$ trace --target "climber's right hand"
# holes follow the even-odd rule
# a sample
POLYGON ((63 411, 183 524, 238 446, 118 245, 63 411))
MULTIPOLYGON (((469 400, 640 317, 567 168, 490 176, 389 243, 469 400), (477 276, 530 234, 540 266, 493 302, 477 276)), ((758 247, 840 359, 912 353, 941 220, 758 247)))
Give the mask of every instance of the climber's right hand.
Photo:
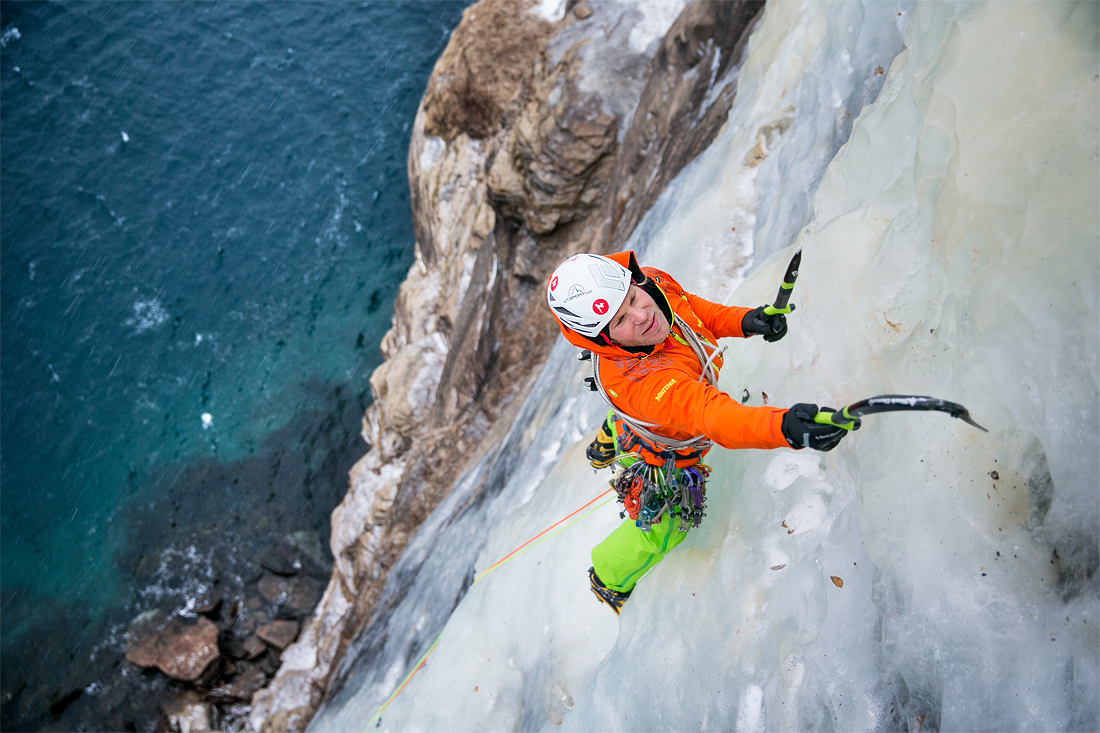
MULTIPOLYGON (((829 451, 836 447, 849 430, 835 425, 815 422, 815 417, 819 411, 836 412, 831 408, 818 408, 817 404, 799 403, 794 405, 784 414, 781 425, 781 430, 788 443, 796 450, 807 447, 822 451, 829 451)), ((861 421, 856 419, 850 430, 857 430, 861 425, 861 421)))
POLYGON ((781 313, 766 313, 770 306, 762 305, 748 312, 743 316, 741 324, 742 332, 748 338, 754 335, 763 335, 765 341, 770 343, 780 340, 787 334, 788 328, 785 315, 781 313))

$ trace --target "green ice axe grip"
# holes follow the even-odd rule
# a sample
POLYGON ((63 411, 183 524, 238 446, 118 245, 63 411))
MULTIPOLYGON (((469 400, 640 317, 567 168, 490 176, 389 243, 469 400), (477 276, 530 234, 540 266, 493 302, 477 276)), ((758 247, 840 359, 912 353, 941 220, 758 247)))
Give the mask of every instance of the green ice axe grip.
POLYGON ((814 416, 814 423, 829 425, 841 428, 845 430, 852 430, 856 418, 848 413, 847 406, 841 410, 835 412, 831 411, 821 410, 814 416))
POLYGON ((793 304, 788 304, 785 308, 780 309, 770 305, 764 308, 763 313, 767 315, 784 314, 789 314, 796 309, 793 304))

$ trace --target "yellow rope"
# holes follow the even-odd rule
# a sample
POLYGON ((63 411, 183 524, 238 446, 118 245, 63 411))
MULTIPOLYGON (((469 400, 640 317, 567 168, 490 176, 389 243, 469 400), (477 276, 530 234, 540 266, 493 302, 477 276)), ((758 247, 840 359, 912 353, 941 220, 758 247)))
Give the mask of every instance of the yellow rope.
MULTIPOLYGON (((482 572, 475 580, 474 586, 490 572, 506 562, 519 556, 572 526, 614 500, 610 498, 550 534, 545 533, 597 501, 612 490, 609 489, 532 538, 482 572)), ((438 645, 442 636, 442 632, 396 689, 386 700, 367 723, 366 730, 377 721, 385 710, 408 684, 426 663, 428 658, 438 645)))
POLYGON ((529 546, 522 546, 504 558, 488 568, 479 575, 475 581, 475 585, 482 578, 505 562, 521 555, 545 541, 567 529, 596 511, 614 500, 614 498, 609 498, 589 511, 557 530, 543 537, 529 546))
POLYGON ((367 723, 367 728, 379 718, 383 712, 405 687, 416 673, 425 665, 428 657, 434 650, 440 641, 442 632, 435 641, 397 688, 383 704, 367 723))

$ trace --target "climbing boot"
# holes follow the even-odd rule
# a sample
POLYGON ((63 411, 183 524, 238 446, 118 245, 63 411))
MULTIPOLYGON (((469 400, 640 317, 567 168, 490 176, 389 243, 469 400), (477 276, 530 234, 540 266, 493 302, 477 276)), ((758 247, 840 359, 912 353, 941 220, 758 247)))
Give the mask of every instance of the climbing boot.
POLYGON ((586 455, 594 469, 601 469, 610 465, 616 456, 616 448, 614 438, 605 420, 592 443, 586 448, 586 455))
POLYGON ((622 593, 612 590, 606 587, 595 573, 594 568, 589 567, 589 573, 591 589, 599 601, 609 606, 614 613, 618 616, 620 613, 623 605, 630 595, 630 592, 622 593))

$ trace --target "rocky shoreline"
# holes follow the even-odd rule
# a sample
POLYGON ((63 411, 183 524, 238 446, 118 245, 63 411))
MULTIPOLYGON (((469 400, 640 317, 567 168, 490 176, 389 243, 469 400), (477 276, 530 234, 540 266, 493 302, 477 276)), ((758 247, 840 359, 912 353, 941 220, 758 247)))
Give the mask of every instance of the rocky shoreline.
POLYGON ((193 732, 206 721, 213 728, 236 732, 247 728, 252 694, 270 680, 281 665, 281 649, 290 643, 311 614, 331 573, 328 515, 341 498, 344 476, 360 455, 358 429, 365 399, 319 383, 308 386, 312 398, 287 426, 269 435, 253 454, 231 461, 202 458, 161 464, 148 481, 162 480, 157 492, 138 486, 136 495, 159 497, 151 503, 135 501, 126 504, 116 520, 124 526, 128 546, 111 560, 129 582, 120 592, 121 605, 98 617, 65 599, 15 598, 5 612, 28 620, 29 628, 18 644, 5 649, 3 730, 180 730, 172 721, 182 715, 193 732))
POLYGON ((449 492, 455 479, 499 442, 557 334, 540 307, 543 282, 558 261, 578 251, 611 251, 620 247, 669 181, 715 138, 732 104, 744 45, 763 7, 763 2, 691 2, 669 26, 648 37, 643 11, 629 3, 569 0, 563 18, 550 22, 521 0, 481 0, 468 9, 434 69, 416 118, 409 149, 408 170, 417 243, 416 260, 398 294, 392 326, 381 344, 385 361, 370 379, 375 400, 364 415, 362 436, 371 448, 351 469, 349 491, 332 516, 333 571, 323 595, 296 642, 284 649, 275 679, 252 697, 250 724, 257 731, 303 730, 318 708, 351 641, 369 627, 391 568, 420 524, 449 492))
POLYGON ((161 706, 158 728, 175 731, 244 730, 252 694, 267 685, 281 664, 281 654, 298 636, 320 596, 329 567, 314 534, 299 531, 285 537, 259 555, 260 566, 247 583, 224 590, 208 583, 189 599, 184 610, 170 613, 157 606, 135 617, 126 630, 126 661, 139 668, 167 676, 174 691, 161 706))

